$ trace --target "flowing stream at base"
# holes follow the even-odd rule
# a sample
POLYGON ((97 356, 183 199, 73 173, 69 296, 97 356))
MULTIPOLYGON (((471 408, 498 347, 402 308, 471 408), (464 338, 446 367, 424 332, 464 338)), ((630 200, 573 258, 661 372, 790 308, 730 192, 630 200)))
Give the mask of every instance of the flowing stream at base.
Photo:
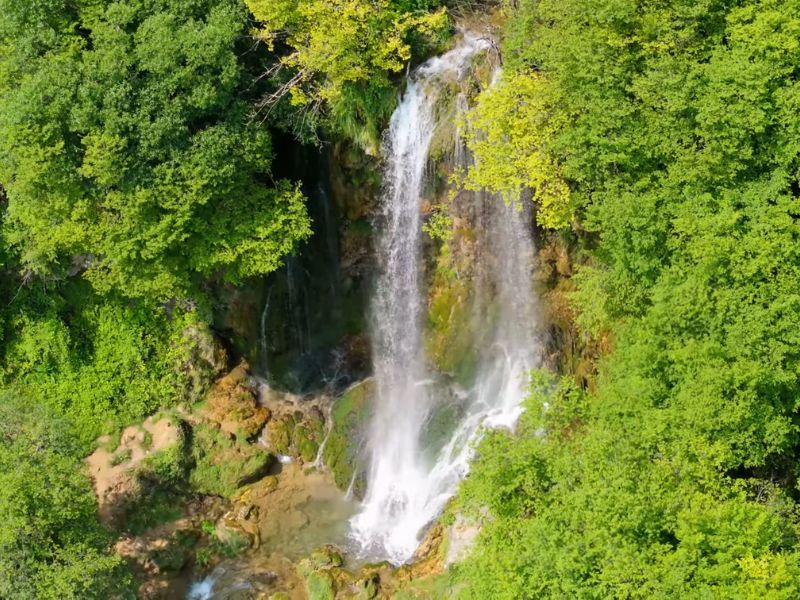
MULTIPOLYGON (((438 516, 467 472, 474 444, 483 426, 513 427, 520 414, 529 372, 538 363, 538 344, 535 336, 537 313, 532 285, 533 253, 529 209, 504 203, 501 198, 481 193, 471 193, 465 198, 478 240, 475 273, 472 279, 473 321, 479 330, 475 371, 468 390, 441 384, 441 377, 426 366, 423 337, 426 302, 420 252, 422 231, 421 212, 430 147, 438 126, 437 103, 448 82, 459 81, 467 74, 476 55, 489 49, 489 42, 467 33, 453 50, 422 65, 410 78, 407 90, 393 116, 387 134, 382 230, 377 244, 381 270, 372 308, 373 359, 377 391, 368 440, 369 465, 366 494, 360 512, 351 519, 351 537, 365 556, 401 563, 410 560, 426 527, 438 516), (458 408, 443 439, 431 441, 430 430, 444 396, 456 397, 458 408)), ((463 169, 472 159, 458 138, 454 162, 463 169)), ((458 96, 458 110, 465 110, 466 97, 458 96)))

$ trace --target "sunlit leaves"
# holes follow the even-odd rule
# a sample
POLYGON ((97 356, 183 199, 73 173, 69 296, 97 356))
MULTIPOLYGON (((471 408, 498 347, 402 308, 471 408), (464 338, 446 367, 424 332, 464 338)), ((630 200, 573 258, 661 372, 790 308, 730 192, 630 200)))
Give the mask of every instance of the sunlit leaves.
POLYGON ((99 3, 80 4, 74 22, 32 12, 4 14, 3 42, 13 49, 0 62, 11 77, 0 90, 0 146, 3 157, 0 178, 8 196, 6 237, 20 255, 23 269, 47 277, 63 277, 76 263, 97 289, 155 301, 190 295, 201 278, 219 275, 235 280, 272 271, 310 230, 303 199, 293 185, 270 182, 272 151, 268 133, 250 117, 246 95, 258 74, 246 72, 239 57, 247 25, 247 12, 237 0, 221 2, 99 3), (48 46, 27 35, 28 28, 43 27, 43 22, 59 24, 48 46), (14 18, 31 21, 12 28, 14 18))
POLYGON ((537 219, 542 226, 549 228, 562 228, 569 224, 571 216, 570 191, 563 177, 562 168, 550 146, 553 135, 561 126, 563 118, 552 110, 554 100, 548 96, 553 90, 541 76, 533 73, 504 75, 498 82, 479 96, 477 105, 468 115, 468 144, 475 157, 475 165, 470 168, 465 181, 467 187, 478 190, 483 189, 502 194, 508 201, 515 201, 525 189, 531 189, 539 208, 537 219))

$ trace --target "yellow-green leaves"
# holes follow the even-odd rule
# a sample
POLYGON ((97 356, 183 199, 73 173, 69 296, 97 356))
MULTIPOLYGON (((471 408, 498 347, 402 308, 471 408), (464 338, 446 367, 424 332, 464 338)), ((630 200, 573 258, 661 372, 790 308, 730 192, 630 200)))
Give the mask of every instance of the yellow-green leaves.
POLYGON ((246 0, 247 5, 263 26, 257 33, 272 47, 278 37, 293 49, 281 62, 297 74, 288 89, 295 103, 303 103, 319 100, 335 104, 341 97, 345 85, 356 83, 367 83, 374 77, 384 78, 385 72, 396 73, 403 69, 412 55, 408 37, 412 32, 430 35, 440 31, 447 23, 445 12, 408 14, 396 10, 388 0, 282 0, 276 2, 261 0, 246 0))
POLYGON ((547 80, 534 72, 504 75, 498 83, 480 95, 476 106, 468 115, 469 126, 468 143, 475 157, 475 164, 466 175, 465 184, 469 189, 483 189, 502 194, 508 202, 517 199, 524 189, 530 188, 539 207, 537 218, 541 226, 555 229, 567 226, 571 218, 570 190, 563 177, 561 165, 548 146, 560 126, 558 113, 550 110, 550 93, 547 80))
POLYGON ((276 89, 265 98, 264 105, 273 105, 287 97, 293 107, 315 118, 324 108, 332 128, 367 147, 377 145, 379 130, 377 122, 386 117, 387 98, 394 98, 394 86, 391 76, 401 72, 408 66, 413 54, 412 39, 434 39, 447 29, 448 20, 444 11, 431 12, 402 10, 389 0, 245 0, 248 6, 260 23, 256 35, 265 41, 269 50, 276 50, 276 41, 288 49, 277 58, 278 62, 272 69, 276 89))

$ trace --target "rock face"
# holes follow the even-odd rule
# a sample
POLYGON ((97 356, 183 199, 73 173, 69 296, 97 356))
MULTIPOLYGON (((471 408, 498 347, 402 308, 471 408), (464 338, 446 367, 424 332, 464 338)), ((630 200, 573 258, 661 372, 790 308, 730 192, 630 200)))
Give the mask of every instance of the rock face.
POLYGON ((261 443, 271 451, 309 464, 315 461, 326 434, 326 420, 323 411, 329 399, 324 396, 313 398, 303 397, 263 388, 261 398, 262 404, 266 405, 271 414, 271 418, 260 439, 261 443))
POLYGON ((176 352, 177 357, 172 368, 181 382, 182 400, 189 404, 194 404, 203 398, 213 382, 225 369, 227 365, 227 357, 225 351, 206 325, 197 324, 185 328, 178 343, 181 351, 176 352))
POLYGON ((337 399, 332 410, 330 431, 322 453, 324 463, 330 470, 338 487, 343 490, 350 489, 356 497, 362 497, 365 490, 365 468, 363 448, 370 414, 370 408, 374 392, 374 381, 369 379, 353 386, 337 399))
POLYGON ((248 440, 256 437, 270 418, 270 411, 259 404, 257 387, 252 380, 249 374, 249 367, 246 362, 242 362, 229 373, 216 382, 208 395, 205 405, 200 412, 201 417, 217 423, 224 432, 230 435, 241 436, 248 440))

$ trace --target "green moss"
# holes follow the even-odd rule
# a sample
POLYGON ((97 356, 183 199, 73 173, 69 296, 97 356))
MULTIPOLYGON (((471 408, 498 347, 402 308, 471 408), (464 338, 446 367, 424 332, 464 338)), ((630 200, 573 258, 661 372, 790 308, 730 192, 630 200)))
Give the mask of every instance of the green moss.
POLYGON ((306 588, 309 600, 334 600, 335 596, 335 583, 331 574, 328 571, 322 570, 311 572, 306 579, 306 588))
POLYGON ((450 261, 449 252, 443 249, 429 293, 428 321, 425 333, 425 348, 428 359, 436 370, 454 375, 461 384, 469 384, 478 360, 470 303, 470 285, 466 278, 459 277, 449 265, 450 261))
POLYGON ((292 443, 292 431, 294 427, 294 421, 292 417, 287 417, 279 419, 273 419, 268 425, 268 440, 271 448, 280 454, 289 455, 292 443))
POLYGON ((373 234, 373 228, 371 223, 367 219, 363 218, 359 218, 349 222, 349 228, 351 232, 355 235, 359 236, 368 237, 373 234))
POLYGON ((309 558, 310 566, 315 569, 332 566, 333 567, 340 567, 343 563, 343 559, 341 553, 333 546, 326 546, 315 550, 314 550, 309 558))
POLYGON ((297 437, 296 446, 297 444, 297 451, 301 458, 306 462, 312 462, 315 458, 319 449, 319 445, 313 438, 309 437, 309 432, 304 428, 300 428, 296 433, 297 437))
POLYGON ((311 462, 316 458, 321 442, 325 435, 325 422, 321 412, 316 409, 311 409, 307 414, 299 413, 283 415, 272 419, 267 426, 268 443, 270 447, 278 453, 299 458, 306 462, 311 462))
POLYGON ((189 479, 192 489, 201 493, 230 497, 241 487, 266 475, 274 459, 271 454, 258 447, 229 438, 215 426, 202 424, 194 428, 191 453, 193 466, 189 479))
MULTIPOLYGON (((370 406, 374 391, 374 384, 372 380, 366 380, 352 387, 336 401, 332 413, 331 430, 323 451, 323 461, 332 472, 336 485, 341 489, 346 489, 353 479, 354 474, 364 469, 363 459, 361 450, 370 413, 370 406)), ((358 494, 363 484, 357 482, 356 493, 358 494)))

